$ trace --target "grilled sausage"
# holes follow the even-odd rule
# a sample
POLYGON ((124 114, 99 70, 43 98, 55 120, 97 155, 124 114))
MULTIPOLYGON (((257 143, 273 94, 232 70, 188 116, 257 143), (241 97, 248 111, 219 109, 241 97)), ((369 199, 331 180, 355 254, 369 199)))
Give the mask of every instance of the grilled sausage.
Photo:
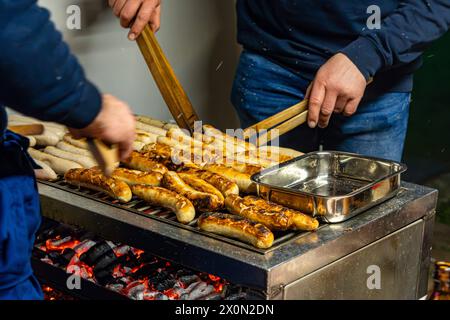
POLYGON ((124 165, 131 169, 147 172, 151 172, 153 171, 158 172, 162 174, 166 173, 169 170, 165 166, 151 159, 144 154, 135 151, 131 153, 130 157, 123 161, 124 165))
POLYGON ((29 147, 33 147, 36 146, 37 143, 35 138, 32 136, 27 136, 24 138, 27 138, 29 142, 29 147))
POLYGON ((29 148, 28 151, 32 158, 43 162, 48 164, 56 173, 64 175, 68 170, 76 168, 83 168, 80 164, 76 162, 64 159, 42 152, 32 148, 29 148))
POLYGON ((199 218, 198 223, 199 228, 205 231, 236 239, 250 244, 258 248, 265 249, 269 248, 273 245, 274 237, 273 233, 268 228, 263 225, 238 216, 220 213, 205 213, 199 218))
POLYGON ((152 205, 159 206, 172 210, 176 215, 179 222, 187 224, 192 221, 195 217, 195 209, 192 203, 186 198, 175 192, 168 190, 164 188, 147 186, 141 185, 132 186, 132 190, 133 194, 147 202, 152 205))
POLYGON ((158 120, 147 116, 139 115, 137 117, 136 115, 136 120, 145 124, 160 128, 163 128, 167 123, 163 121, 158 120))
POLYGON ((287 208, 273 202, 267 201, 261 198, 253 196, 245 196, 243 200, 244 205, 255 206, 260 209, 265 210, 272 212, 285 212, 288 214, 292 215, 292 222, 293 226, 291 228, 298 230, 312 231, 317 229, 319 225, 318 220, 312 217, 293 209, 287 208))
POLYGON ((66 173, 64 177, 67 183, 74 185, 78 187, 83 187, 94 190, 103 192, 107 194, 111 197, 118 200, 123 203, 126 203, 130 201, 132 197, 132 193, 130 187, 124 182, 117 179, 104 176, 98 169, 71 169, 66 173))
POLYGON ((204 125, 203 128, 205 134, 222 140, 225 142, 229 142, 234 144, 238 149, 237 151, 255 150, 256 146, 255 145, 224 133, 210 125, 204 125))
POLYGON ((233 195, 226 198, 225 203, 226 207, 231 213, 242 216, 256 222, 262 223, 270 229, 273 230, 279 230, 283 231, 288 230, 297 230, 312 231, 317 229, 319 225, 318 221, 313 218, 283 207, 270 203, 261 204, 246 200, 238 196, 233 195))
POLYGON ((134 170, 127 169, 123 168, 118 168, 113 171, 112 176, 114 178, 122 181, 126 183, 130 186, 135 185, 160 186, 163 174, 156 172, 145 172, 134 170))
POLYGON ((222 207, 224 203, 224 197, 221 192, 212 185, 204 180, 195 176, 196 175, 185 173, 179 173, 179 175, 184 182, 196 190, 202 192, 214 195, 221 204, 222 207))
POLYGON ((184 196, 190 200, 194 205, 195 208, 202 212, 211 211, 215 211, 221 208, 221 204, 217 197, 213 195, 195 190, 184 182, 176 172, 169 171, 165 174, 162 180, 162 186, 168 189, 184 196))
POLYGON ((92 157, 92 153, 89 150, 80 148, 65 141, 61 141, 55 146, 59 149, 76 154, 88 157, 92 157))
POLYGON ((133 150, 138 152, 142 151, 142 150, 145 146, 146 145, 142 142, 138 141, 133 141, 133 150))
POLYGON ((56 173, 55 172, 49 165, 44 162, 38 160, 34 160, 38 166, 39 165, 42 169, 35 169, 35 174, 37 179, 43 180, 50 181, 56 180, 58 178, 56 173))
POLYGON ((91 168, 98 165, 94 158, 80 155, 69 152, 53 147, 50 146, 45 148, 44 152, 52 155, 58 157, 68 160, 73 161, 78 163, 85 168, 91 168))
POLYGON ((144 131, 150 133, 155 134, 159 136, 166 136, 167 132, 167 131, 161 128, 146 124, 142 122, 138 121, 136 123, 136 129, 144 131))
POLYGON ((262 154, 266 153, 267 154, 273 153, 281 155, 280 156, 280 162, 282 162, 295 158, 299 157, 304 155, 304 153, 297 151, 293 149, 279 147, 269 146, 263 146, 257 149, 262 154), (283 159, 281 158, 284 157, 283 159))
POLYGON ((242 163, 238 162, 235 162, 228 166, 242 173, 249 174, 247 175, 252 175, 258 173, 265 168, 261 167, 263 166, 258 165, 242 163))
POLYGON ((70 134, 66 134, 63 138, 64 141, 70 144, 82 149, 89 150, 88 144, 87 143, 85 139, 77 139, 73 138, 70 134))
POLYGON ((251 175, 244 173, 242 173, 232 168, 226 167, 225 165, 215 164, 210 164, 212 165, 207 165, 203 168, 214 173, 219 174, 230 180, 234 182, 238 185, 240 191, 248 194, 256 192, 256 186, 251 180, 251 175))
POLYGON ((141 142, 145 145, 153 143, 156 143, 158 135, 139 130, 137 130, 136 133, 136 141, 141 142))
POLYGON ((36 140, 36 145, 41 146, 55 146, 60 140, 60 138, 54 133, 50 131, 46 130, 43 134, 39 135, 35 135, 31 136, 36 140))
POLYGON ((183 168, 180 172, 188 173, 196 176, 197 177, 206 181, 220 191, 224 197, 231 195, 239 195, 239 189, 237 184, 221 175, 205 170, 200 170, 189 168, 183 168))

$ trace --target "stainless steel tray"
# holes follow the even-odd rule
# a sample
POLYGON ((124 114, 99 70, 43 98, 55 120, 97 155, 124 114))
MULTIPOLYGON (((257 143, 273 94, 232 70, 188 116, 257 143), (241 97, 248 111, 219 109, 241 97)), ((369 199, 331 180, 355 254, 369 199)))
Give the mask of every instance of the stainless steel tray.
POLYGON ((314 152, 292 160, 275 167, 267 169, 251 177, 256 184, 259 195, 266 199, 309 214, 316 216, 329 223, 338 223, 346 220, 396 195, 400 189, 401 183, 401 174, 407 170, 405 165, 390 161, 341 152, 314 152))

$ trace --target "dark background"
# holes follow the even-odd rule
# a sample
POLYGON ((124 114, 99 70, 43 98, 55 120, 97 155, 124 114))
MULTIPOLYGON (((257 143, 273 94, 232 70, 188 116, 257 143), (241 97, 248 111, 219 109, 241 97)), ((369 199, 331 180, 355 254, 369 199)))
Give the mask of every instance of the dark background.
POLYGON ((439 190, 439 197, 435 230, 435 235, 433 243, 433 258, 450 261, 450 76, 450 33, 447 33, 444 37, 435 43, 424 55, 424 66, 416 73, 415 84, 411 106, 410 121, 404 157, 404 161, 410 169, 403 179, 429 186, 439 190))
POLYGON ((434 44, 424 55, 424 66, 416 73, 415 82, 411 106, 410 123, 405 152, 405 162, 412 166, 410 173, 413 180, 422 181, 431 175, 435 175, 444 172, 449 172, 450 166, 450 82, 449 74, 450 68, 450 32, 446 36, 434 44), (416 166, 422 168, 421 172, 413 172, 412 170, 416 166))

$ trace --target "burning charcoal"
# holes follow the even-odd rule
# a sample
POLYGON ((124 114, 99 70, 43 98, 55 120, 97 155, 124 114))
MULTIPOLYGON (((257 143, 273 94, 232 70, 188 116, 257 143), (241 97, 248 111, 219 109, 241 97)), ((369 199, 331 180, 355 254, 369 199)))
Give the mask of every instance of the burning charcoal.
POLYGON ((207 295, 200 299, 203 300, 210 300, 208 301, 217 300, 221 300, 222 298, 220 294, 216 292, 214 292, 207 295))
POLYGON ((163 271, 160 272, 153 276, 149 277, 148 282, 150 287, 156 288, 159 284, 163 282, 171 279, 172 277, 168 272, 163 270, 163 271))
POLYGON ((185 290, 188 295, 193 290, 198 286, 198 285, 202 283, 202 281, 198 281, 198 282, 193 283, 188 286, 185 290))
POLYGON ((129 284, 124 291, 129 298, 135 300, 143 300, 144 298, 144 293, 146 289, 146 286, 142 283, 140 281, 136 281, 129 284))
POLYGON ((196 300, 206 296, 215 291, 213 286, 208 284, 204 282, 201 282, 189 293, 188 300, 196 300))
POLYGON ((155 298, 155 300, 169 300, 169 298, 165 295, 161 293, 158 293, 155 298))
POLYGON ((165 291, 173 288, 177 282, 175 279, 167 279, 162 281, 155 286, 155 289, 159 291, 165 291))
POLYGON ((85 239, 76 246, 73 249, 79 257, 80 256, 86 252, 96 244, 96 242, 92 240, 86 239, 85 239))
POLYGON ((54 264, 52 260, 47 256, 43 257, 45 258, 41 258, 41 261, 50 265, 53 265, 54 264))
POLYGON ((231 295, 224 299, 227 300, 235 300, 233 301, 240 300, 245 300, 246 298, 246 294, 242 292, 240 293, 231 295))
POLYGON ((135 268, 134 275, 136 278, 141 279, 145 278, 154 273, 155 273, 158 268, 159 265, 154 264, 150 263, 148 263, 138 267, 138 269, 135 268))
POLYGON ((114 283, 116 284, 110 284, 106 285, 106 288, 112 291, 116 292, 121 293, 124 288, 124 285, 119 283, 114 283))
POLYGON ((65 248, 67 249, 64 249, 63 253, 55 252, 50 252, 48 256, 55 264, 62 267, 66 267, 69 263, 74 255, 75 255, 75 251, 69 248, 65 248))
POLYGON ((110 251, 100 257, 99 258, 95 263, 94 272, 109 268, 112 273, 113 268, 118 264, 118 259, 112 250, 110 251))
POLYGON ((54 236, 54 231, 59 225, 59 223, 53 220, 47 219, 43 219, 43 220, 39 229, 37 233, 36 241, 39 242, 44 242, 48 239, 52 237, 53 234, 54 236))
POLYGON ((106 269, 101 269, 103 270, 97 271, 94 270, 95 277, 97 281, 99 284, 104 286, 111 282, 113 280, 113 276, 111 271, 106 269))
POLYGON ((181 282, 186 286, 184 287, 188 287, 195 282, 201 281, 200 280, 200 279, 197 275, 193 274, 195 275, 188 275, 180 277, 179 280, 181 282))
POLYGON ((120 257, 126 255, 130 252, 131 248, 130 246, 126 245, 122 245, 120 246, 116 246, 113 250, 117 257, 120 257))
POLYGON ((84 253, 80 256, 80 260, 90 266, 94 266, 99 259, 103 256, 107 254, 110 254, 114 255, 114 251, 113 253, 111 246, 105 241, 103 241, 96 244, 86 252, 84 253))
POLYGON ((35 248, 32 252, 32 257, 40 260, 46 257, 47 253, 39 249, 37 249, 35 248))
POLYGON ((154 264, 157 260, 152 254, 138 250, 137 252, 135 248, 134 252, 132 249, 132 251, 137 258, 140 263, 148 263, 153 262, 154 264))
POLYGON ((178 271, 177 269, 175 276, 177 277, 175 278, 180 278, 186 276, 191 276, 195 275, 194 272, 191 271, 187 269, 179 269, 178 271))

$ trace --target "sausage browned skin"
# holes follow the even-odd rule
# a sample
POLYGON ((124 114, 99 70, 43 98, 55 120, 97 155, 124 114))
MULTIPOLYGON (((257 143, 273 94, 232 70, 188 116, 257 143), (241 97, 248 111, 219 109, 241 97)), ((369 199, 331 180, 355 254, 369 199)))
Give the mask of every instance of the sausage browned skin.
POLYGON ((195 176, 195 175, 187 173, 178 173, 184 182, 196 190, 202 192, 214 195, 221 204, 222 207, 224 203, 224 197, 221 192, 212 185, 204 180, 195 176))
POLYGON ((206 193, 197 191, 185 183, 176 172, 172 172, 170 171, 165 174, 162 180, 162 186, 186 197, 193 203, 195 208, 203 212, 212 211, 216 211, 221 208, 221 204, 218 200, 216 196, 206 193))
POLYGON ((182 168, 180 171, 184 173, 188 173, 197 176, 197 177, 206 181, 212 185, 220 191, 224 197, 231 195, 239 195, 239 188, 237 184, 221 175, 205 170, 201 170, 190 168, 182 168))
POLYGON ((145 172, 134 170, 127 169, 123 168, 117 168, 112 172, 112 177, 122 181, 126 183, 131 186, 134 185, 142 185, 153 186, 157 187, 160 186, 163 174, 156 172, 145 172))
POLYGON ((256 223, 244 218, 234 215, 219 213, 206 213, 199 218, 198 223, 199 228, 205 231, 237 239, 250 244, 258 248, 265 249, 269 248, 273 245, 274 237, 273 233, 266 227, 260 223, 256 223))
POLYGON ((71 169, 66 173, 64 177, 67 183, 74 185, 78 187, 84 187, 93 190, 100 191, 107 194, 111 197, 118 200, 123 203, 126 203, 130 201, 132 197, 132 193, 130 188, 125 182, 118 180, 114 178, 110 178, 105 176, 97 169, 71 169))
POLYGON ((219 174, 230 180, 234 182, 238 185, 240 191, 249 194, 256 192, 256 186, 251 180, 251 174, 242 173, 232 168, 226 167, 225 165, 215 164, 210 164, 212 165, 207 165, 203 168, 214 173, 219 174))
POLYGON ((283 231, 288 230, 295 230, 312 231, 317 229, 319 225, 319 222, 313 218, 290 209, 285 208, 274 204, 268 203, 261 205, 261 203, 256 204, 250 201, 244 199, 238 196, 233 195, 226 198, 225 203, 226 207, 231 213, 242 216, 256 222, 262 223, 270 229, 273 230, 279 230, 283 231))
POLYGON ((269 211, 274 212, 285 212, 292 215, 292 221, 294 229, 299 230, 312 231, 317 229, 319 225, 318 220, 314 218, 299 211, 282 206, 273 202, 267 201, 261 198, 254 196, 247 196, 243 198, 243 204, 250 206, 255 206, 260 209, 269 211))
POLYGON ((179 222, 186 224, 192 221, 195 217, 195 209, 192 203, 186 198, 176 193, 171 191, 164 188, 140 185, 135 185, 131 187, 133 194, 149 203, 151 205, 163 207, 169 209, 175 213, 179 222))
POLYGON ((168 172, 168 169, 163 165, 154 160, 151 159, 143 153, 141 153, 134 151, 127 159, 122 162, 127 167, 131 169, 147 172, 158 172, 162 174, 168 172))

